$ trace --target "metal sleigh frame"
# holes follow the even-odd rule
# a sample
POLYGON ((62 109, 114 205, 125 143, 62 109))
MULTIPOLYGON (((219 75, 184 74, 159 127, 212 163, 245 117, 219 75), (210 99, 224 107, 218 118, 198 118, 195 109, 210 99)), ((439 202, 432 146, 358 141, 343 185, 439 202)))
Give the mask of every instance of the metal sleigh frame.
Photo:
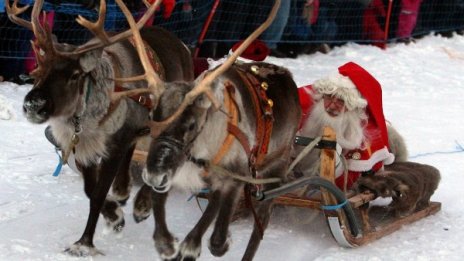
MULTIPOLYGON (((330 145, 336 143, 336 139, 335 132, 330 128, 325 128, 321 143, 326 145, 318 146, 321 150, 321 164, 319 177, 306 177, 298 178, 278 188, 255 195, 255 200, 274 200, 275 204, 286 206, 315 209, 323 212, 327 220, 328 225, 333 237, 340 246, 352 248, 363 245, 390 234, 398 230, 404 225, 409 224, 428 216, 437 213, 441 208, 441 202, 431 202, 429 206, 423 210, 417 211, 405 217, 395 217, 384 208, 375 208, 369 209, 369 202, 375 199, 374 193, 350 194, 345 194, 335 186, 335 146, 330 145), (299 196, 291 192, 308 185, 321 190, 320 198, 308 198, 299 196)), ((145 162, 147 152, 136 150, 132 159, 139 162, 145 162)), ((235 217, 241 216, 246 209, 242 201, 237 208, 235 217)), ((207 198, 207 195, 203 193, 198 196, 207 198)))

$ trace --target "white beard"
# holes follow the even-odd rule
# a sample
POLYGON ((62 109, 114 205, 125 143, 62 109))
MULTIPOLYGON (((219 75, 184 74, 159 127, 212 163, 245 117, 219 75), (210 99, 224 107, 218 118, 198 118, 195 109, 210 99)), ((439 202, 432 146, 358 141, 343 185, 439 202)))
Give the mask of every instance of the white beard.
POLYGON ((355 110, 342 112, 338 115, 334 117, 330 116, 326 111, 323 104, 323 99, 315 103, 308 119, 304 122, 303 126, 299 132, 300 135, 313 138, 317 137, 322 135, 323 128, 326 126, 333 128, 336 133, 337 142, 343 149, 350 150, 360 148, 365 138, 365 134, 363 128, 363 123, 367 121, 367 116, 363 110, 355 110))

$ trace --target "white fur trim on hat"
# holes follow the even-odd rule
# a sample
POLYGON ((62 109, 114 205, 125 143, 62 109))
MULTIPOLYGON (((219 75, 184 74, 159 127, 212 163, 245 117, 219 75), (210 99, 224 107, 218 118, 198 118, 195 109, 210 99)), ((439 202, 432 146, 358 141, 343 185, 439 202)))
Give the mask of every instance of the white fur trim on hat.
MULTIPOLYGON (((254 62, 253 60, 245 58, 241 56, 238 56, 236 59, 236 61, 246 63, 250 63, 254 62)), ((232 49, 230 49, 228 55, 228 57, 232 56, 234 52, 232 49)))
MULTIPOLYGON (((338 73, 329 76, 316 81, 313 85, 314 90, 318 93, 322 95, 323 94, 334 95, 334 96, 344 100, 346 108, 349 110, 353 110, 356 108, 364 108, 367 106, 367 102, 361 95, 354 84, 349 78, 338 73)), ((319 99, 320 97, 315 96, 319 99)))

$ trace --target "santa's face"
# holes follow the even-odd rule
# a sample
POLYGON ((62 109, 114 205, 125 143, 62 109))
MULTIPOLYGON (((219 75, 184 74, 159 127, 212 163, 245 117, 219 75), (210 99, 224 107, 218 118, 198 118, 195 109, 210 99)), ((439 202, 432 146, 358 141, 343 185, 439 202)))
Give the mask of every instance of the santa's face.
POLYGON ((336 117, 340 115, 342 112, 346 112, 346 108, 344 100, 332 95, 324 94, 322 98, 323 100, 324 108, 328 115, 332 117, 336 117))
POLYGON ((347 110, 344 105, 341 104, 334 101, 334 104, 330 104, 328 112, 325 99, 321 98, 320 100, 316 100, 314 105, 308 118, 304 123, 300 131, 299 135, 310 137, 317 137, 322 135, 322 131, 325 126, 329 126, 333 128, 337 136, 337 142, 341 145, 343 149, 352 149, 359 148, 364 139, 363 122, 368 119, 363 110, 347 110))

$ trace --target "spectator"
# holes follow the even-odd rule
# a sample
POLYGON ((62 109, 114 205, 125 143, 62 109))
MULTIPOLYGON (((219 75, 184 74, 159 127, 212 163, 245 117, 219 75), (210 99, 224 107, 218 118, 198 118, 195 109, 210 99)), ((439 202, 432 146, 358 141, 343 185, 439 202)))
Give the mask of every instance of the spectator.
POLYGON ((290 42, 281 45, 281 49, 283 49, 287 56, 292 58, 296 58, 298 54, 303 53, 306 46, 307 46, 306 42, 309 40, 313 40, 314 36, 314 31, 313 27, 318 19, 319 9, 319 0, 299 0, 293 2, 292 9, 291 17, 288 26, 285 39, 290 42))
MULTIPOLYGON (((174 0, 162 0, 161 4, 162 12, 162 17, 165 19, 169 19, 173 11, 176 4, 176 1, 174 0)), ((151 17, 146 23, 146 25, 152 25, 154 20, 154 17, 151 17)), ((152 4, 157 0, 148 0, 149 3, 152 4)), ((134 2, 138 2, 140 1, 136 1, 134 2)), ((144 9, 145 11, 145 6, 144 9)))
MULTIPOLYGON (((289 19, 290 12, 291 2, 296 2, 296 0, 288 0, 286 1, 282 1, 279 9, 274 20, 271 24, 267 29, 267 30, 263 32, 260 38, 265 42, 270 49, 270 55, 277 57, 285 57, 285 55, 277 49, 277 45, 280 41, 284 32, 286 26, 289 19)), ((313 0, 308 0, 311 1, 313 0)))
POLYGON ((401 39, 409 39, 416 25, 419 10, 422 0, 401 0, 401 10, 398 19, 398 27, 396 32, 396 36, 401 39))
POLYGON ((385 48, 386 44, 386 40, 397 37, 396 36, 398 25, 398 18, 400 11, 401 6, 399 1, 393 1, 390 15, 389 19, 387 16, 389 0, 372 0, 364 12, 363 17, 363 30, 362 39, 372 41, 372 45, 373 44, 381 48, 385 48), (386 34, 385 30, 386 28, 386 23, 388 18, 390 22, 388 28, 389 32, 386 34))

